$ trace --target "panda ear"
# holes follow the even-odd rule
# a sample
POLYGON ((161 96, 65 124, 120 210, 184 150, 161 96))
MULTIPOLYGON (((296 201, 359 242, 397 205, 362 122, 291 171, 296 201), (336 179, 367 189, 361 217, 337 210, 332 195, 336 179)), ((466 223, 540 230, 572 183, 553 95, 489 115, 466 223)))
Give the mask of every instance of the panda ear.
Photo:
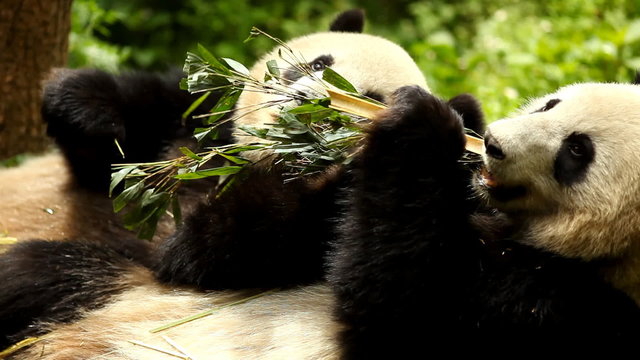
POLYGON ((640 71, 636 71, 634 79, 632 83, 632 84, 636 85, 640 85, 640 71))
POLYGON ((330 26, 330 31, 335 32, 343 32, 362 33, 364 28, 365 14, 364 10, 360 9, 353 9, 341 13, 334 19, 330 26))
POLYGON ((465 128, 470 129, 480 135, 484 134, 485 128, 484 116, 479 102, 476 98, 469 94, 461 94, 452 98, 448 101, 448 105, 462 117, 464 126, 465 128))

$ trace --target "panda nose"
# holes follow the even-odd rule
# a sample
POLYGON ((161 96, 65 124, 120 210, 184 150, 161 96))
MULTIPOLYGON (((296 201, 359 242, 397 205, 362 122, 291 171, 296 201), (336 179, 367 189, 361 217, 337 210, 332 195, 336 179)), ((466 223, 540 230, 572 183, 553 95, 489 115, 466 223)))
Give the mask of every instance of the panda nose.
POLYGON ((488 156, 498 160, 503 160, 506 156, 502 150, 499 143, 497 141, 492 135, 488 129, 484 136, 485 151, 488 156))

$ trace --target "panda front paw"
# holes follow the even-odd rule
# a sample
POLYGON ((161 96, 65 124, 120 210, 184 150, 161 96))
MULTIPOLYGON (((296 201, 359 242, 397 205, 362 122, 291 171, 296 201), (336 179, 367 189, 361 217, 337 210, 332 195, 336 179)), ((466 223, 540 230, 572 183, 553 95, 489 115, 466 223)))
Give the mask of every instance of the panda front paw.
POLYGON ((111 144, 114 138, 123 141, 125 134, 125 128, 121 113, 121 107, 122 101, 119 88, 113 76, 102 71, 91 69, 70 70, 66 69, 59 69, 54 71, 44 87, 42 109, 43 120, 47 123, 47 134, 56 139, 61 146, 72 146, 77 143, 91 144, 93 139, 110 139, 111 144))
POLYGON ((464 151, 465 141, 462 120, 459 114, 455 111, 444 101, 434 96, 418 86, 406 86, 396 90, 389 108, 375 121, 369 136, 366 150, 388 155, 395 154, 404 158, 417 161, 423 160, 432 162, 449 161, 458 159, 464 151))

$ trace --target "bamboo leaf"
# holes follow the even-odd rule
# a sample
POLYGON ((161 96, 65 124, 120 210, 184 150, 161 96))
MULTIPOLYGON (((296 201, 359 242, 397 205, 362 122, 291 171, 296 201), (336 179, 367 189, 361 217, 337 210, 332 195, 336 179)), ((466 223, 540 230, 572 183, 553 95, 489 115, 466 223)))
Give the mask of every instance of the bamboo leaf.
POLYGON ((280 69, 278 68, 277 61, 275 60, 268 60, 266 64, 268 71, 268 73, 272 76, 276 78, 279 78, 280 76, 280 69))
POLYGON ((222 58, 228 65, 230 67, 237 72, 244 75, 249 76, 250 76, 250 72, 244 65, 239 62, 229 58, 222 58))
POLYGON ((113 191, 118 184, 122 182, 123 179, 130 173, 135 169, 135 166, 126 166, 128 167, 124 167, 118 171, 111 174, 111 180, 109 188, 109 197, 111 197, 113 192, 113 191))
POLYGON ((181 224, 182 222, 182 215, 181 208, 178 197, 172 197, 171 201, 173 218, 174 218, 174 222, 177 226, 181 224))
POLYGON ((260 36, 261 34, 261 33, 256 27, 252 27, 252 28, 249 35, 244 41, 244 43, 246 43, 260 36))
POLYGON ((326 68, 323 72, 322 80, 323 80, 339 89, 352 93, 358 93, 355 87, 347 80, 336 72, 330 68, 326 68))
POLYGON ((188 148, 186 147, 180 147, 179 150, 186 156, 192 159, 200 161, 202 160, 202 157, 197 155, 188 148))
POLYGON ((140 197, 144 189, 144 181, 138 181, 135 185, 129 186, 119 195, 113 200, 113 208, 116 213, 120 211, 129 203, 140 197))
POLYGON ((214 123, 224 117, 228 113, 232 111, 242 91, 237 89, 229 88, 223 95, 210 112, 213 114, 204 121, 205 125, 210 125, 214 123))
POLYGON ((219 156, 223 157, 228 160, 236 164, 240 165, 249 164, 250 162, 248 160, 238 157, 230 155, 223 153, 218 153, 219 156))
POLYGON ((198 43, 198 51, 199 53, 205 61, 217 71, 223 74, 230 75, 231 73, 228 67, 221 62, 214 56, 202 45, 198 43))
POLYGON ((206 92, 192 103, 188 109, 182 114, 182 120, 184 120, 194 111, 212 94, 209 90, 208 92, 206 92))
POLYGON ((204 178, 212 176, 230 175, 238 173, 242 168, 241 166, 224 166, 226 167, 221 167, 203 170, 187 173, 175 175, 174 178, 181 180, 191 180, 204 178))

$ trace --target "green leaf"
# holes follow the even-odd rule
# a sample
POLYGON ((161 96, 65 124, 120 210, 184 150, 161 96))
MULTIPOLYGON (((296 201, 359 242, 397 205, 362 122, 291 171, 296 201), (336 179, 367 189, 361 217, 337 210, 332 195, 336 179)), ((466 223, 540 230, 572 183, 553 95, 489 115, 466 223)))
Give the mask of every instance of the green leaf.
POLYGON ((223 153, 218 153, 219 156, 223 157, 228 160, 236 164, 241 165, 247 164, 251 163, 247 160, 239 157, 233 156, 223 153))
POLYGON ((182 222, 182 214, 180 205, 179 201, 177 197, 172 197, 171 201, 173 218, 174 218, 174 222, 177 226, 181 224, 182 222))
POLYGON ((252 27, 252 28, 249 35, 244 41, 244 43, 246 43, 260 36, 261 34, 259 30, 255 27, 252 27))
POLYGON ((199 53, 206 62, 213 68, 219 72, 223 74, 227 74, 227 75, 231 74, 228 67, 221 62, 214 56, 202 45, 198 43, 198 49, 199 53))
POLYGON ((339 89, 352 93, 358 93, 355 87, 348 81, 346 79, 330 68, 326 68, 323 72, 323 77, 322 75, 323 80, 339 89))
POLYGON ((633 20, 629 25, 625 34, 624 43, 626 44, 630 44, 640 40, 640 20, 633 20))
POLYGON ((192 103, 189 107, 182 115, 182 120, 184 120, 195 110, 211 95, 211 94, 210 90, 201 96, 192 103))
POLYGON ((112 193, 116 186, 124 180, 127 175, 133 171, 136 167, 134 166, 127 166, 129 167, 124 167, 118 171, 111 174, 111 180, 109 188, 109 197, 111 197, 112 193))
POLYGON ((323 112, 332 111, 326 107, 320 105, 312 104, 304 104, 302 105, 297 107, 286 111, 291 114, 305 114, 319 112, 323 112))
POLYGON ((186 147, 180 147, 179 150, 185 155, 192 159, 200 161, 201 159, 202 161, 202 157, 199 156, 186 147))
POLYGON ((280 70, 278 67, 277 61, 275 60, 268 60, 266 64, 268 71, 269 74, 276 78, 280 78, 280 70))
POLYGON ((185 91, 189 90, 187 78, 182 78, 179 83, 179 87, 181 90, 185 90, 185 91))
POLYGON ((226 167, 221 167, 203 170, 198 171, 190 173, 178 174, 173 177, 180 180, 191 180, 204 178, 212 176, 230 175, 238 173, 242 168, 242 166, 224 166, 226 167))
POLYGON ((209 112, 214 113, 203 122, 209 126, 219 120, 232 111, 242 91, 235 89, 228 89, 216 104, 209 112))
POLYGON ((144 189, 144 181, 138 181, 135 185, 129 186, 119 195, 113 200, 113 208, 116 213, 120 211, 129 203, 139 198, 142 193, 144 189))
POLYGON ((212 140, 217 140, 219 135, 219 130, 214 127, 211 127, 207 128, 196 128, 194 131, 194 137, 198 140, 196 141, 200 142, 206 137, 207 137, 212 140))
POLYGON ((247 145, 243 146, 240 146, 224 151, 225 154, 232 154, 247 151, 264 149, 267 145, 247 145))
POLYGON ((222 58, 228 65, 230 67, 237 72, 244 75, 249 76, 250 76, 250 71, 241 63, 237 61, 230 58, 222 58))
POLYGON ((239 129, 252 136, 259 137, 257 138, 265 139, 267 138, 267 134, 270 130, 266 128, 258 128, 247 126, 240 126, 239 129))

